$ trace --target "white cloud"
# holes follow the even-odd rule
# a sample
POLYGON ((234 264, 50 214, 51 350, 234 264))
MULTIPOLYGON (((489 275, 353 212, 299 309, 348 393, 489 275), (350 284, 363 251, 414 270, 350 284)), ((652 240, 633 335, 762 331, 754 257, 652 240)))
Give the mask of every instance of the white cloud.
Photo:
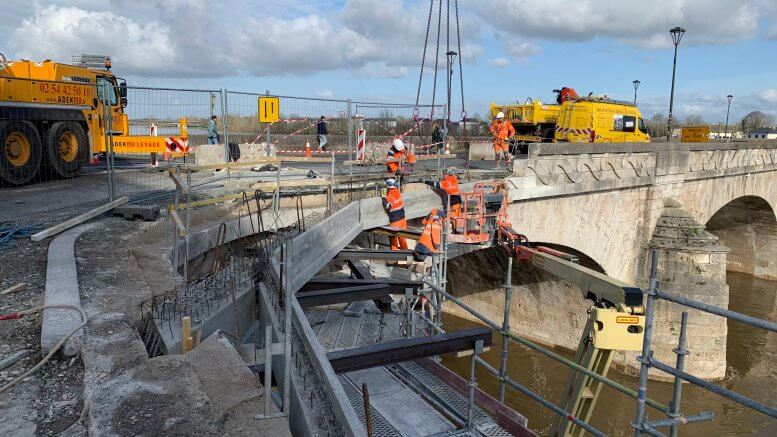
POLYGON ((58 7, 53 5, 37 10, 34 17, 23 20, 19 27, 10 35, 10 46, 15 49, 17 57, 39 60, 51 58, 58 54, 63 58, 69 58, 70 54, 88 53, 92 54, 110 54, 115 64, 125 66, 124 70, 129 74, 146 75, 164 75, 166 71, 182 61, 175 49, 170 30, 164 23, 153 21, 139 23, 111 12, 92 12, 74 7, 58 7))
POLYGON ((540 53, 539 47, 534 44, 528 42, 522 41, 524 42, 516 42, 508 43, 506 50, 511 56, 513 60, 519 63, 523 63, 528 62, 529 58, 536 55, 540 53))
POLYGON ((500 68, 504 68, 510 65, 510 60, 504 57, 500 57, 498 58, 489 59, 488 62, 491 65, 500 68))
POLYGON ((497 8, 487 2, 478 3, 478 11, 485 21, 500 30, 526 37, 578 41, 602 37, 612 38, 635 46, 660 47, 672 45, 667 29, 679 25, 687 29, 686 41, 692 44, 721 44, 734 42, 755 36, 760 16, 765 15, 766 3, 760 0, 745 0, 737 2, 726 0, 655 0, 648 2, 633 2, 618 0, 504 0, 497 8))
POLYGON ((764 103, 777 105, 777 89, 766 89, 761 92, 759 96, 760 100, 764 102, 764 103))

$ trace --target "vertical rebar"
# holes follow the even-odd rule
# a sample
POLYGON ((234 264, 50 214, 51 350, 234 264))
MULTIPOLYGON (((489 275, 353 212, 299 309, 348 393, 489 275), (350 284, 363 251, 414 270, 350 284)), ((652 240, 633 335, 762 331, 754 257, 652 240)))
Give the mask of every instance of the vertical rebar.
POLYGON ((475 390, 477 386, 476 377, 476 361, 479 353, 482 352, 483 346, 483 340, 477 340, 475 343, 473 352, 471 357, 470 370, 470 376, 467 383, 468 387, 468 408, 466 425, 468 430, 472 430, 474 427, 473 419, 474 415, 474 410, 475 390))
POLYGON ((362 390, 364 407, 366 428, 367 436, 372 437, 372 428, 371 411, 369 393, 367 383, 362 383, 362 390))
POLYGON ((513 260, 512 256, 508 256, 508 262, 505 286, 505 292, 504 311, 502 329, 501 335, 502 339, 502 353, 501 358, 500 373, 499 377, 500 381, 499 390, 499 402, 504 403, 506 380, 509 339, 507 335, 510 329, 510 309, 512 285, 511 286, 512 276, 512 270, 513 260))
POLYGON ((639 385, 637 396, 637 410, 635 420, 631 425, 635 428, 634 437, 641 437, 645 418, 646 395, 648 376, 652 357, 651 346, 654 312, 654 307, 656 296, 656 290, 658 286, 657 271, 658 257, 658 253, 656 249, 651 249, 651 260, 649 286, 647 291, 645 317, 645 326, 642 351, 640 356, 636 358, 641 364, 640 368, 639 385))
MULTIPOLYGON (((678 347, 672 350, 677 354, 676 365, 676 369, 683 373, 685 358, 690 352, 685 348, 686 340, 686 334, 688 319, 688 312, 683 310, 681 317, 681 323, 678 343, 678 347)), ((670 407, 672 411, 668 414, 672 418, 676 418, 680 417, 680 409, 682 385, 682 381, 679 377, 675 376, 674 380, 673 397, 670 407)), ((677 437, 678 428, 678 424, 674 424, 670 426, 670 437, 677 437)))

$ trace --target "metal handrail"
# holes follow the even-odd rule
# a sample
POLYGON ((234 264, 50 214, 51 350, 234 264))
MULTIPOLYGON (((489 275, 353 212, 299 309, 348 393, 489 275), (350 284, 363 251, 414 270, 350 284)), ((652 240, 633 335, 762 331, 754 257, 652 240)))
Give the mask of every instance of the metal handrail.
MULTIPOLYGON (((569 360, 531 341, 520 336, 512 331, 504 333, 511 339, 521 344, 588 376, 599 381, 612 388, 635 399, 639 396, 637 392, 614 381, 600 375, 569 360)), ((425 281, 431 288, 440 293, 448 299, 458 305, 493 329, 498 332, 503 333, 502 328, 498 325, 469 306, 456 297, 446 292, 439 287, 429 282, 425 281)), ((667 406, 648 397, 646 400, 647 404, 660 411, 665 413, 669 410, 667 406)))

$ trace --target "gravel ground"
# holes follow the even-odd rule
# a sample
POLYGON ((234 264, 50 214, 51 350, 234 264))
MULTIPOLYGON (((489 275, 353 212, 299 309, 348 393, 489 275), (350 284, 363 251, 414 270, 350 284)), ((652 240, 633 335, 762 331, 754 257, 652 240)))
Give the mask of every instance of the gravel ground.
MULTIPOLYGON (((0 395, 0 435, 16 436, 57 434, 76 436, 85 435, 85 431, 77 422, 82 411, 83 365, 79 356, 65 361, 52 360, 9 391, 0 395)), ((16 241, 13 247, 0 251, 0 290, 22 282, 30 284, 26 290, 0 297, 0 315, 31 308, 42 304, 49 241, 34 243, 26 239, 16 241)), ((0 321, 0 359, 18 351, 26 349, 32 352, 11 366, 0 371, 0 384, 5 384, 35 365, 42 357, 40 353, 40 322, 38 316, 30 316, 21 319, 0 321)))

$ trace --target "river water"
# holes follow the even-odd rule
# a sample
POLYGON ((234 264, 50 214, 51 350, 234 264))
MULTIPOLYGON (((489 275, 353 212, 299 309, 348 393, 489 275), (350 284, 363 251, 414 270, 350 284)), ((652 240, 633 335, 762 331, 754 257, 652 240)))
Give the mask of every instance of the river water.
MULTIPOLYGON (((772 406, 777 405, 777 334, 732 321, 728 321, 727 372, 725 379, 717 383, 729 389, 772 406)), ((703 411, 713 411, 716 415, 714 422, 680 425, 679 434, 689 436, 745 435, 777 436, 777 420, 756 412, 690 384, 683 384, 681 411, 688 416, 703 411)), ((556 404, 569 373, 566 367, 543 355, 512 343, 509 350, 508 371, 510 377, 556 404)), ((728 272, 727 279, 730 289, 729 309, 771 321, 777 321, 777 281, 762 280, 746 274, 728 272)), ((635 418, 636 400, 604 386, 591 422, 593 426, 610 435, 630 435, 633 431, 628 423, 635 418)), ((506 402, 517 411, 527 417, 530 428, 546 436, 556 416, 529 398, 508 387, 505 398, 506 402)), ((649 381, 648 396, 667 405, 672 398, 672 383, 649 381)), ((498 391, 498 381, 480 366, 477 372, 478 385, 496 398, 498 391)), ((470 359, 445 356, 442 363, 467 379, 470 359)), ((451 331, 473 326, 472 322, 445 313, 443 320, 446 330, 451 331)), ((493 347, 482 357, 495 367, 499 367, 501 353, 499 336, 495 334, 493 347)), ((618 382, 636 390, 638 380, 612 368, 608 376, 618 382)), ((650 420, 666 417, 648 406, 650 420)), ((557 350, 571 360, 573 351, 557 350)), ((692 350, 687 360, 693 360, 692 350)))

